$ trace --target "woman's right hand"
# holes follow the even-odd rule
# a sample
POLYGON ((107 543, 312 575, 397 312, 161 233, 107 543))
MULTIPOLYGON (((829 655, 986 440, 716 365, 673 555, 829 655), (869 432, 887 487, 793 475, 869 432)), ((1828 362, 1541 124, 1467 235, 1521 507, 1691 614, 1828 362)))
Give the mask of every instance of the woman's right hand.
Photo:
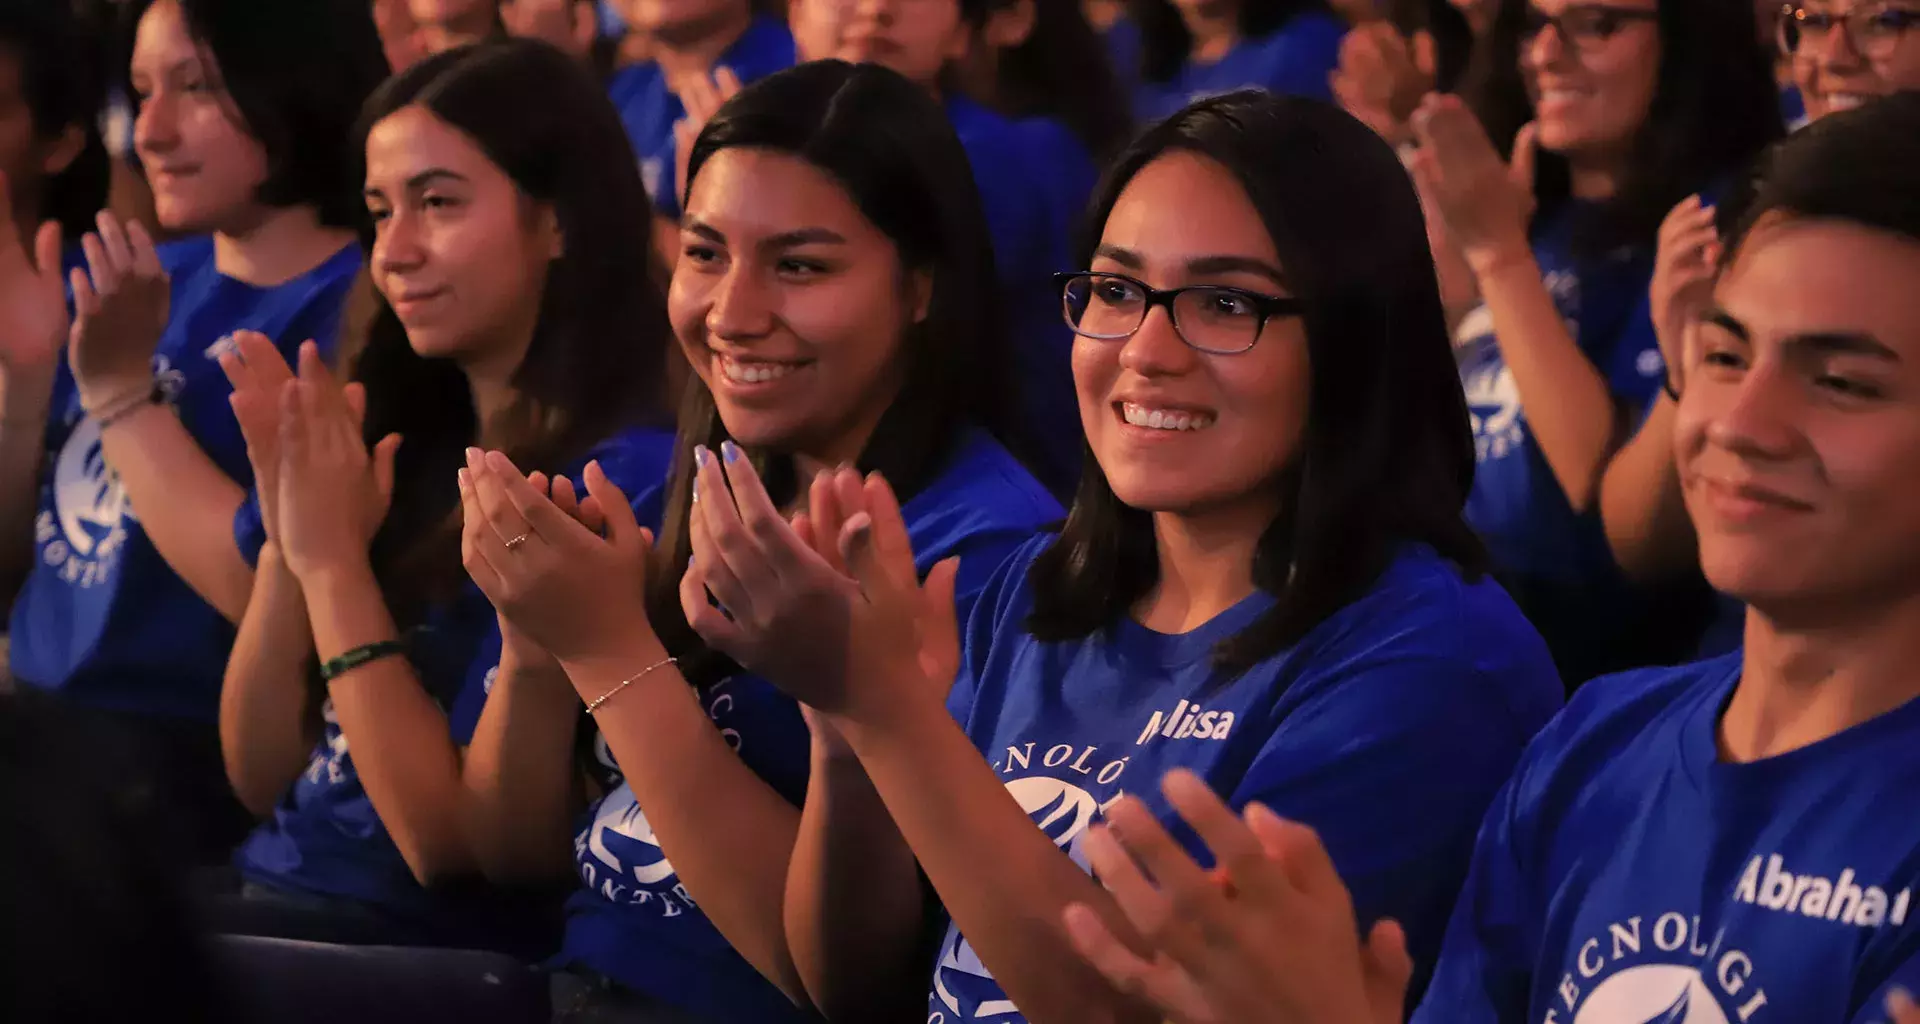
MULTIPOLYGON (((50 372, 56 365, 69 339, 71 328, 61 270, 62 233, 58 222, 43 222, 34 237, 33 254, 28 253, 22 243, 8 203, 0 202, 0 369, 10 375, 16 373, 50 372)), ((8 194, 6 177, 0 174, 0 197, 8 194)))
MULTIPOLYGON (((525 631, 519 628, 503 613, 498 613, 498 625, 503 636, 501 665, 545 676, 564 678, 564 670, 556 657, 525 631)), ((556 476, 549 481, 545 474, 536 471, 527 475, 528 482, 535 491, 548 496, 555 506, 597 535, 604 535, 607 525, 605 516, 596 500, 590 496, 582 499, 576 489, 565 476, 556 476)))
POLYGON ((1413 141, 1408 121, 1424 96, 1434 89, 1436 80, 1436 55, 1433 37, 1426 31, 1417 32, 1410 41, 1388 22, 1376 21, 1357 26, 1348 33, 1341 44, 1339 68, 1329 77, 1332 90, 1342 108, 1396 146, 1413 141))
POLYGON ((1711 302, 1713 285, 1718 272, 1722 246, 1714 219, 1715 211, 1696 195, 1682 201, 1667 215, 1659 231, 1657 256, 1650 291, 1653 324, 1671 385, 1676 392, 1682 387, 1687 364, 1687 339, 1711 302))

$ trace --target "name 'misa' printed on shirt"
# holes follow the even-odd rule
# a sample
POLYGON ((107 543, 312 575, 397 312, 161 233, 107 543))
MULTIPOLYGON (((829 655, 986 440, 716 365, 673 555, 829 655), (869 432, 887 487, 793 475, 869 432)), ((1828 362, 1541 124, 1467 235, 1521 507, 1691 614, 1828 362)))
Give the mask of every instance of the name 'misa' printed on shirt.
MULTIPOLYGON (((1663 1024, 1746 1024, 1759 1018, 1769 1005, 1768 992, 1756 978, 1762 966, 1753 953, 1729 940, 1726 927, 1705 928, 1700 915, 1671 910, 1607 923, 1604 935, 1591 935, 1574 948, 1572 964, 1555 987, 1556 1004, 1547 1008, 1541 1024, 1589 1024, 1593 1022, 1659 1022, 1663 1024), (1643 957, 1662 957, 1667 961, 1625 964, 1643 957)), ((1905 925, 1911 903, 1910 887, 1891 894, 1877 885, 1862 884, 1850 866, 1835 877, 1793 873, 1779 854, 1755 854, 1732 889, 1732 902, 1820 922, 1871 930, 1905 925)))

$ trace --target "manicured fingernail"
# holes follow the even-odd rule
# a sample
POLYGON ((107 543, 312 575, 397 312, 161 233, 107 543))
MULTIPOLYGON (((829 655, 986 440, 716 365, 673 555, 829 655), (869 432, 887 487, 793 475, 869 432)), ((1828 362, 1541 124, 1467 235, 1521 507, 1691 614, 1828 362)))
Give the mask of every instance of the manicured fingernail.
POLYGON ((742 453, 740 448, 729 440, 723 442, 722 451, 726 462, 731 463, 737 462, 740 458, 742 453))
POLYGON ((468 464, 470 468, 477 470, 480 466, 483 455, 481 449, 474 447, 468 447, 465 453, 468 464))
POLYGON ((463 492, 471 489, 470 473, 468 469, 463 468, 458 471, 457 478, 459 487, 463 492))
POLYGON ((712 457, 710 450, 704 445, 697 445, 694 450, 697 465, 701 467, 706 467, 711 463, 712 457))

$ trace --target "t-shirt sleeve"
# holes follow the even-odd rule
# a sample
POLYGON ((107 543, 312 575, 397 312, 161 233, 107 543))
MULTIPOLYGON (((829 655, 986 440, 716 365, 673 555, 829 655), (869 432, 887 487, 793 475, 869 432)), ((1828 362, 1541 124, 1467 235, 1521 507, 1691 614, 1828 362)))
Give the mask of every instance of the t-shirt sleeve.
POLYGON ((1421 1004, 1412 1017, 1413 1024, 1494 1024, 1525 1019, 1535 951, 1538 945, 1526 903, 1528 888, 1516 841, 1520 778, 1516 776, 1497 796, 1479 832, 1467 879, 1451 914, 1434 974, 1421 1004))
POLYGON ((1312 688, 1312 696, 1288 712, 1258 754, 1230 799, 1235 808, 1259 800, 1283 816, 1316 828, 1353 896, 1357 914, 1364 924, 1389 916, 1402 923, 1417 964, 1432 964, 1458 887, 1467 870, 1475 835, 1489 805, 1510 774, 1527 739, 1492 679, 1466 660, 1445 652, 1402 643, 1362 651, 1292 685, 1312 688))
MULTIPOLYGON (((961 651, 960 667, 948 699, 948 711, 963 727, 970 717, 978 692, 978 685, 994 636, 1009 612, 1008 603, 1022 585, 1031 562, 1030 552, 1024 551, 1016 543, 988 545, 970 568, 964 556, 956 583, 956 614, 960 629, 961 651)), ((1024 534, 1023 539, 1032 541, 1032 534, 1024 534)))

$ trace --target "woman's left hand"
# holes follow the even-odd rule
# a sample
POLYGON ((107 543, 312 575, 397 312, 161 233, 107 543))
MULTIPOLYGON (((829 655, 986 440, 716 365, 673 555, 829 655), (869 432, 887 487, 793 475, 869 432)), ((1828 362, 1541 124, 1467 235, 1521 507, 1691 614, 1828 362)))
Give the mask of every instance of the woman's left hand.
POLYGON ((585 468, 587 513, 571 503, 565 508, 518 470, 505 454, 471 449, 459 479, 464 519, 461 551, 469 574, 510 626, 566 665, 577 665, 603 657, 626 660, 626 650, 637 638, 653 643, 646 610, 646 563, 652 542, 652 534, 639 525, 624 493, 608 479, 596 461, 585 468), (595 517, 604 518, 604 535, 585 524, 595 517))
MULTIPOLYGON (((682 606, 690 623, 708 644, 807 705, 831 714, 858 700, 867 683, 895 680, 923 671, 913 654, 917 649, 916 615, 921 593, 903 523, 884 554, 869 553, 871 536, 862 541, 866 569, 903 603, 882 611, 858 573, 850 573, 850 551, 840 546, 849 528, 873 521, 865 485, 852 470, 818 475, 808 493, 808 509, 787 522, 773 504, 749 460, 729 442, 718 459, 703 449, 698 453, 697 496, 690 519, 694 556, 681 585, 682 606)), ((946 618, 952 620, 951 573, 944 570, 946 618)))
POLYGON ((1516 137, 1511 161, 1503 161, 1476 117, 1456 96, 1429 95, 1410 118, 1418 147, 1406 162, 1422 194, 1432 203, 1444 221, 1447 232, 1477 274, 1484 274, 1512 260, 1531 257, 1529 230, 1534 207, 1533 185, 1537 131, 1532 123, 1522 128, 1516 137))
POLYGON ((1162 783, 1168 802, 1212 850, 1218 866, 1206 872, 1188 855, 1137 797, 1125 797, 1109 810, 1108 822, 1089 833, 1083 846, 1101 880, 1154 952, 1149 962, 1117 939, 1094 910, 1078 903, 1065 910, 1065 924, 1075 947, 1119 989, 1151 1003, 1177 1024, 1399 1024, 1412 967, 1400 927, 1388 921, 1377 924, 1363 944, 1357 932, 1351 900, 1323 846, 1310 828, 1283 821, 1257 804, 1239 817, 1193 773, 1176 769, 1162 783))
POLYGON ((363 438, 364 398, 357 384, 342 388, 325 366, 311 340, 299 349, 299 379, 284 382, 281 392, 278 489, 279 543, 289 569, 304 583, 315 576, 346 567, 365 567, 374 538, 386 516, 393 489, 395 456, 401 440, 398 434, 385 437, 369 451, 363 438))

